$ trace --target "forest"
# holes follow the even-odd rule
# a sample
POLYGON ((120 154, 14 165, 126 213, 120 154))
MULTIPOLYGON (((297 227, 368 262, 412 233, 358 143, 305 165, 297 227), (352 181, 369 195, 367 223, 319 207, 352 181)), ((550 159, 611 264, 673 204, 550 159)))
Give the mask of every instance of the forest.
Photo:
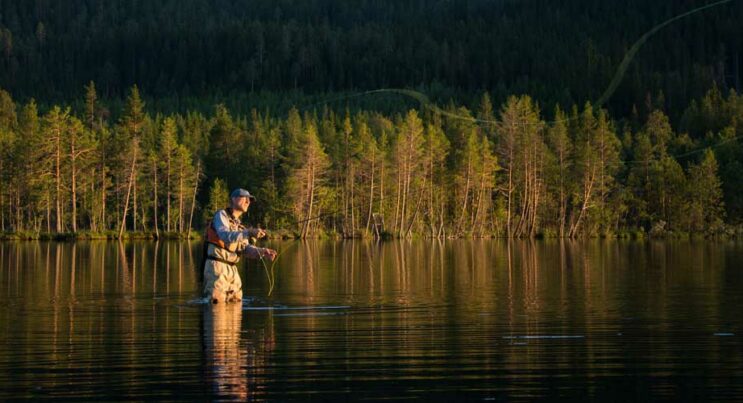
POLYGON ((68 106, 55 106, 42 114, 33 100, 17 106, 8 92, 0 91, 0 223, 2 231, 19 233, 140 232, 155 234, 189 233, 227 202, 228 187, 245 186, 260 199, 251 208, 249 219, 253 224, 290 231, 300 237, 332 234, 347 237, 374 235, 397 236, 464 236, 559 237, 691 234, 724 234, 734 230, 743 206, 741 179, 743 99, 733 91, 723 94, 715 87, 685 110, 681 129, 675 129, 662 109, 647 110, 621 122, 589 103, 564 110, 556 105, 553 120, 546 120, 537 103, 527 95, 509 97, 503 104, 495 107, 486 92, 475 110, 452 104, 443 109, 430 107, 389 115, 368 111, 337 113, 327 107, 302 113, 292 108, 285 118, 254 110, 248 116, 234 115, 220 104, 208 116, 194 111, 170 115, 147 113, 137 86, 131 88, 120 117, 113 123, 101 116, 94 82, 86 86, 85 112, 76 116, 68 106))
MULTIPOLYGON (((103 2, 94 0, 0 0, 0 86, 24 102, 33 97, 44 107, 83 99, 82 87, 94 80, 102 99, 125 99, 130 86, 137 84, 153 101, 148 104, 172 113, 198 108, 206 114, 219 102, 236 112, 247 114, 251 108, 283 107, 283 114, 303 96, 385 88, 414 88, 425 92, 437 103, 447 103, 451 97, 466 105, 475 105, 481 93, 487 91, 498 104, 512 94, 528 94, 544 105, 570 106, 599 98, 631 45, 651 28, 672 17, 710 2, 697 0, 665 2, 564 0, 558 3, 544 0, 360 0, 348 1, 326 0, 112 0, 103 2)), ((740 60, 743 49, 743 2, 733 1, 673 23, 654 35, 640 50, 608 108, 617 117, 628 116, 633 106, 644 103, 647 94, 664 94, 667 113, 675 122, 691 100, 701 98, 714 82, 724 91, 740 87, 740 60)), ((363 98, 364 105, 401 104, 398 99, 363 98)))
POLYGON ((743 102, 739 96, 743 3, 734 1, 687 18, 658 32, 636 55, 616 91, 606 103, 595 106, 631 45, 653 26, 706 2, 627 2, 471 0, 298 1, 184 0, 143 1, 39 0, 24 2, 0 0, 0 230, 4 237, 75 236, 190 236, 200 231, 213 211, 225 205, 229 188, 246 187, 258 197, 246 220, 288 236, 562 237, 731 236, 739 233, 743 206, 743 153, 740 143, 743 102))

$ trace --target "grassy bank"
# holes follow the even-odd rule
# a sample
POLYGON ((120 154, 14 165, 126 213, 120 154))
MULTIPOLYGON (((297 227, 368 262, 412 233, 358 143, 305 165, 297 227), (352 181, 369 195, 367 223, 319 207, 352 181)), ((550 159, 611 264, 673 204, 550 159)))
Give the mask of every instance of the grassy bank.
MULTIPOLYGON (((743 239, 743 225, 725 225, 713 230, 693 232, 654 228, 649 231, 639 228, 627 229, 615 232, 600 232, 580 237, 580 239, 629 239, 633 240, 654 239, 682 240, 687 239, 743 239)), ((118 240, 119 236, 117 231, 96 232, 86 231, 77 232, 53 233, 26 231, 18 232, 0 232, 0 241, 44 240, 63 241, 86 240, 118 240)), ((125 232, 120 239, 124 240, 198 240, 202 238, 201 231, 194 230, 190 234, 175 232, 125 232)), ((367 231, 358 231, 352 234, 344 234, 334 231, 317 231, 308 238, 315 239, 373 239, 374 235, 367 231)), ((300 239, 300 233, 294 230, 278 229, 267 232, 267 238, 277 240, 300 239)), ((505 237, 495 234, 486 234, 478 235, 468 232, 457 235, 446 234, 444 238, 455 239, 492 239, 505 237)), ((535 233, 534 239, 559 239, 557 232, 550 230, 535 233)), ((381 234, 383 241, 398 238, 393 234, 386 231, 381 234)), ((429 234, 411 234, 412 238, 420 239, 431 238, 429 234)))
POLYGON ((193 232, 189 235, 185 233, 169 232, 161 232, 157 234, 153 232, 124 232, 120 239, 118 232, 113 231, 99 232, 84 231, 78 232, 52 233, 24 231, 19 232, 6 232, 0 233, 0 240, 48 240, 61 241, 84 240, 115 240, 119 239, 126 240, 154 240, 158 239, 165 240, 182 240, 189 239, 196 240, 202 238, 198 232, 193 232))

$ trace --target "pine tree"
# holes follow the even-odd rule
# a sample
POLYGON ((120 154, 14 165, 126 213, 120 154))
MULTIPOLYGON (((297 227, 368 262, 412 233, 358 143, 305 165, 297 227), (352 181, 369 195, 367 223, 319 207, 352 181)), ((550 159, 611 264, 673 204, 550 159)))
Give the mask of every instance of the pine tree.
POLYGON ((69 122, 69 108, 62 110, 58 106, 54 106, 44 117, 45 149, 45 156, 51 163, 50 175, 53 179, 54 183, 53 188, 53 194, 55 219, 54 220, 56 233, 62 232, 64 228, 63 214, 64 196, 64 177, 66 148, 64 143, 68 128, 69 122))
POLYGON ((119 173, 120 179, 120 183, 126 182, 126 192, 124 198, 123 209, 119 231, 119 238, 123 235, 129 210, 130 200, 133 200, 132 207, 132 229, 136 231, 137 215, 137 180, 139 176, 139 165, 141 157, 141 136, 144 128, 146 115, 144 111, 144 103, 141 99, 136 85, 131 88, 127 101, 123 115, 119 123, 119 134, 127 157, 123 164, 123 171, 119 173))
MULTIPOLYGON (((70 183, 71 223, 72 232, 78 232, 78 193, 80 188, 79 183, 82 172, 88 173, 94 161, 93 153, 97 148, 94 136, 83 124, 80 120, 74 117, 70 117, 68 123, 66 145, 68 148, 67 160, 69 164, 70 183)), ((82 184, 87 183, 88 175, 81 176, 86 180, 82 184)), ((88 186, 82 186, 83 194, 88 186)))
POLYGON ((442 236, 446 218, 445 213, 448 201, 448 172, 446 163, 450 147, 450 143, 443 130, 440 115, 435 114, 426 126, 424 153, 424 167, 427 177, 426 182, 427 186, 425 199, 427 203, 426 216, 432 238, 442 236))
POLYGON ((404 119, 399 121, 396 140, 394 147, 394 153, 396 177, 396 192, 395 212, 393 229, 400 237, 408 232, 413 223, 419 205, 412 206, 414 201, 420 202, 421 198, 417 191, 416 186, 419 182, 417 174, 420 170, 423 141, 423 125, 416 110, 409 110, 404 119))
POLYGON ((215 213, 227 206, 229 196, 229 192, 226 183, 220 178, 214 178, 211 186, 209 189, 208 203, 203 210, 203 218, 204 222, 211 220, 215 213))
POLYGON ((556 200, 556 219, 559 237, 564 237, 566 228, 569 203, 570 196, 572 192, 573 184, 568 174, 571 168, 572 154, 573 147, 571 139, 568 134, 567 115, 558 107, 556 107, 555 114, 555 122, 548 130, 548 143, 554 158, 555 163, 553 171, 549 181, 548 192, 551 193, 556 200))
POLYGON ((223 104, 218 104, 215 109, 214 122, 209 135, 209 151, 205 158, 205 167, 210 176, 223 178, 229 186, 234 186, 238 185, 240 173, 247 162, 242 159, 247 136, 245 131, 236 124, 227 108, 223 104))
POLYGON ((85 88, 86 92, 85 101, 85 121, 87 129, 92 132, 95 130, 96 119, 97 101, 97 94, 94 82, 90 81, 88 85, 85 88))
POLYGON ((6 219, 10 219, 10 202, 12 198, 11 191, 12 188, 8 186, 12 181, 13 174, 12 167, 12 151, 15 145, 17 138, 16 130, 18 122, 16 112, 16 105, 9 93, 0 88, 0 227, 4 232, 7 228, 7 224, 6 219))
POLYGON ((171 208, 173 189, 173 181, 175 169, 174 167, 177 154, 178 145, 177 138, 177 128, 175 120, 171 117, 164 119, 161 129, 160 135, 159 160, 161 164, 161 169, 164 176, 165 194, 165 231, 171 232, 173 222, 171 208))
POLYGON ((46 206, 50 202, 44 197, 50 185, 49 181, 50 177, 43 174, 50 161, 43 155, 44 149, 44 142, 36 102, 32 99, 22 107, 18 120, 18 138, 22 141, 16 141, 13 148, 14 172, 15 180, 11 181, 17 193, 17 208, 24 210, 15 215, 22 217, 17 225, 18 229, 30 228, 37 232, 41 230, 41 222, 43 218, 39 216, 37 207, 46 206), (29 208, 34 205, 36 208, 29 208))
POLYGON ((701 163, 690 166, 688 175, 689 181, 686 215, 688 219, 689 230, 695 232, 711 232, 718 231, 723 222, 724 214, 721 185, 718 175, 718 165, 714 153, 708 149, 704 153, 701 163))
POLYGON ((605 110, 599 110, 597 114, 596 128, 593 134, 593 142, 597 159, 598 169, 598 181, 596 189, 597 194, 596 209, 594 213, 593 226, 597 227, 601 235, 604 235, 610 232, 613 225, 617 220, 615 209, 610 207, 609 198, 614 195, 615 185, 615 176, 621 167, 620 156, 621 144, 616 134, 613 124, 609 121, 605 110))
POLYGON ((322 196, 325 191, 326 171, 330 164, 327 156, 318 138, 316 123, 307 115, 303 120, 301 134, 297 132, 298 138, 293 138, 296 142, 298 157, 298 161, 289 161, 293 167, 288 176, 285 193, 289 199, 296 219, 301 225, 300 237, 305 238, 311 233, 316 221, 314 215, 318 215, 318 205, 322 200, 322 196))

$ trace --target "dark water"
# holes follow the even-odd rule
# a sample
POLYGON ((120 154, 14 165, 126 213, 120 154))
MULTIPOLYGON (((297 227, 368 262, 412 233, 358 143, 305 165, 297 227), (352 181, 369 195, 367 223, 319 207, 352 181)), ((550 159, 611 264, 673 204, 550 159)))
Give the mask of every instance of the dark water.
POLYGON ((240 267, 248 297, 243 305, 197 305, 199 245, 184 243, 0 243, 0 398, 46 398, 111 400, 340 400, 415 399, 438 400, 531 400, 539 398, 606 401, 667 400, 743 400, 743 244, 718 242, 591 242, 419 241, 382 243, 326 241, 274 243, 282 253, 276 266, 276 289, 269 298, 263 266, 252 262, 240 267))

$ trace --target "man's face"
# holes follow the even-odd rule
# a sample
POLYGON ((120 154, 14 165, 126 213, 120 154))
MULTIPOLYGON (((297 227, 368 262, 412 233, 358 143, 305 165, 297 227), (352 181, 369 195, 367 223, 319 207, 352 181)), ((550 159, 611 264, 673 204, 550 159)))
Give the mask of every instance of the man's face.
POLYGON ((243 212, 247 212, 248 208, 250 204, 250 199, 247 197, 237 197, 232 199, 233 208, 236 210, 243 212))

